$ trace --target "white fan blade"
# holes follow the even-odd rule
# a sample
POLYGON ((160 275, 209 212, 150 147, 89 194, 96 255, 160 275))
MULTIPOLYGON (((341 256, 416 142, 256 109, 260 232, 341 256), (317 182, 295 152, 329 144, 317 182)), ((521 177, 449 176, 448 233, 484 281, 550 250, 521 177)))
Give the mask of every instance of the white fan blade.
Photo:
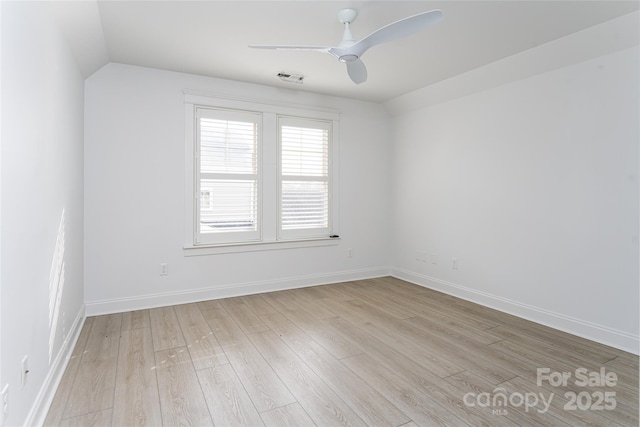
POLYGON ((361 84, 367 80, 367 70, 363 62, 360 59, 346 63, 347 69, 348 74, 352 81, 357 84, 361 84))
POLYGON ((427 28, 441 21, 444 17, 442 12, 436 9, 431 11, 425 12, 405 18, 389 24, 375 31, 348 48, 349 52, 360 56, 368 49, 376 45, 392 41, 409 36, 427 28))
POLYGON ((249 45, 250 48, 266 49, 285 50, 299 50, 316 51, 321 52, 328 53, 332 47, 319 46, 306 46, 284 45, 249 45))

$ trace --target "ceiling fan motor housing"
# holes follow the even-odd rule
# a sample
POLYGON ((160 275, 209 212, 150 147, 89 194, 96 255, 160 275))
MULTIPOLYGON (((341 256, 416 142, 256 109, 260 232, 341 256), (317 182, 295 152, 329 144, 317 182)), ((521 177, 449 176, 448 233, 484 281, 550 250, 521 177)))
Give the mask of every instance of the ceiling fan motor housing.
POLYGON ((345 24, 346 23, 352 23, 355 19, 357 16, 357 10, 353 9, 343 9, 338 12, 338 19, 341 23, 345 24))
POLYGON ((340 62, 346 63, 355 61, 359 58, 357 55, 353 54, 345 54, 347 55, 343 55, 338 58, 340 62))

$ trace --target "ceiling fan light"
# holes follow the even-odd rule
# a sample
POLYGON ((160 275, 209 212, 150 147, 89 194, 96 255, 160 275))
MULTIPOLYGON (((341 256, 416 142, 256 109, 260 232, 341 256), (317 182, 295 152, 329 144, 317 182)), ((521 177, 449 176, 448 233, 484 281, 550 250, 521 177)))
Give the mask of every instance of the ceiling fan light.
POLYGON ((338 58, 340 62, 346 63, 353 62, 359 59, 358 55, 352 54, 345 54, 347 55, 343 55, 338 58))

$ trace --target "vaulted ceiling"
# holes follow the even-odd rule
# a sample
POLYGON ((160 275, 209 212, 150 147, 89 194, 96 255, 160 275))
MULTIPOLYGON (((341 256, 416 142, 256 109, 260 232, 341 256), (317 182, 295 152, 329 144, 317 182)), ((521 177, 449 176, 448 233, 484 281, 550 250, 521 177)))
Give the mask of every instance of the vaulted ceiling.
POLYGON ((385 101, 520 52, 638 10, 639 2, 632 1, 337 1, 110 1, 60 2, 53 7, 61 22, 84 72, 89 75, 108 61, 289 88, 379 102, 385 101), (338 10, 348 7, 358 9, 358 16, 350 28, 357 40, 389 23, 430 9, 441 9, 445 15, 444 21, 418 34, 370 49, 361 57, 368 69, 368 81, 357 86, 348 77, 344 65, 331 56, 316 52, 261 50, 248 48, 249 44, 283 44, 336 46, 342 37, 343 27, 336 17, 338 10), (276 75, 282 71, 305 75, 303 86, 282 82, 276 75))

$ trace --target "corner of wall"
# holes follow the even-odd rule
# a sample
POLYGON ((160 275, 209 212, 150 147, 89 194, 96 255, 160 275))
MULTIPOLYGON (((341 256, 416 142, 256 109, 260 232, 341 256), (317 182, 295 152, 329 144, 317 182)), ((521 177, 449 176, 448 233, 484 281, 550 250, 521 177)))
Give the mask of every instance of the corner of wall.
POLYGON ((454 283, 399 268, 392 268, 392 276, 423 287, 434 290, 509 314, 574 335, 638 355, 640 355, 640 337, 600 325, 554 312, 499 296, 479 291, 454 283))
POLYGON ((74 321, 71 327, 69 338, 62 345, 56 357, 50 365, 49 369, 44 382, 33 404, 25 421, 25 425, 32 426, 39 426, 43 425, 57 390, 73 352, 86 318, 85 313, 85 306, 83 304, 74 321))
POLYGON ((392 117, 411 111, 442 103, 533 76, 639 45, 638 26, 640 12, 637 11, 583 30, 570 35, 518 53, 503 59, 439 82, 387 101, 383 104, 392 117))

